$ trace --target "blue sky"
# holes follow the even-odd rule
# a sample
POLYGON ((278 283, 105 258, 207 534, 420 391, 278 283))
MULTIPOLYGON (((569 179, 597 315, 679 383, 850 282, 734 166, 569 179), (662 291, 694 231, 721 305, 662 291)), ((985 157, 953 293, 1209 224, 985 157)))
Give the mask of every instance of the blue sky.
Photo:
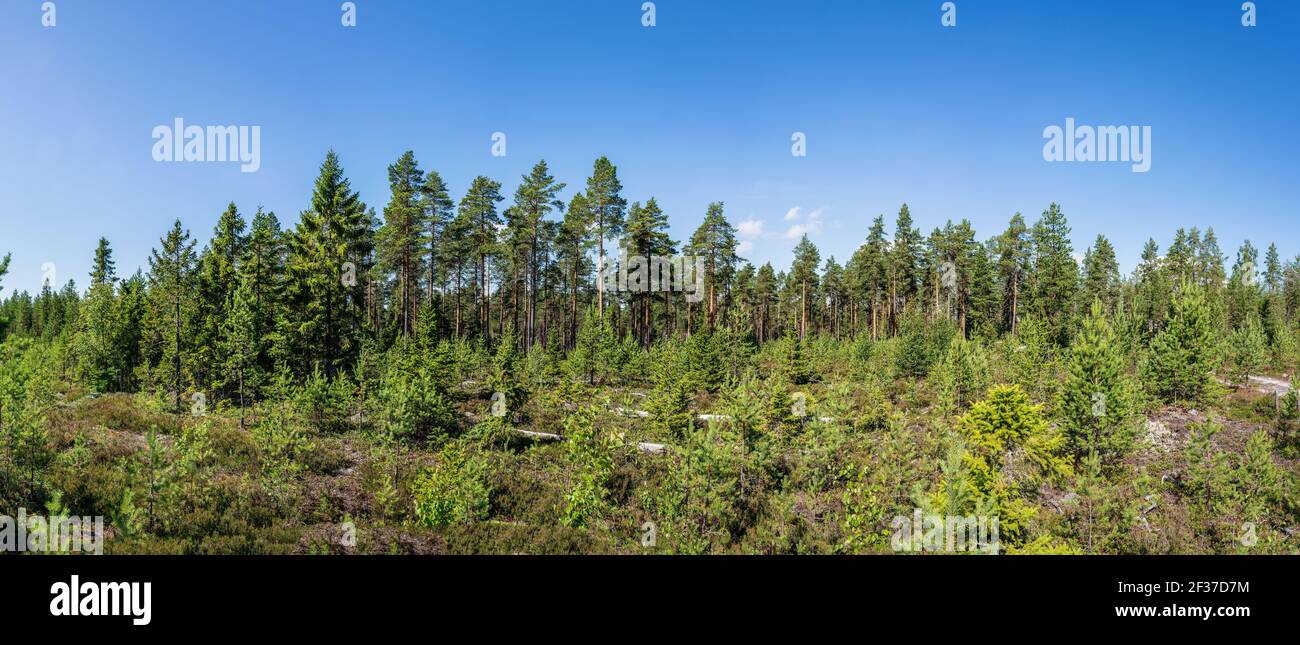
POLYGON ((3 292, 38 289, 45 262, 83 288, 97 238, 111 239, 121 274, 133 272, 175 217, 205 241, 218 215, 232 199, 247 216, 260 204, 290 224, 307 204, 313 178, 327 149, 333 146, 363 199, 380 211, 388 198, 386 165, 411 148, 424 168, 440 170, 458 197, 478 173, 500 180, 509 196, 523 174, 542 157, 573 194, 602 153, 617 163, 629 201, 656 197, 671 219, 674 239, 688 238, 711 201, 725 201, 729 219, 746 233, 745 257, 786 266, 799 231, 842 263, 862 241, 873 216, 884 213, 889 224, 904 201, 924 233, 950 219, 970 218, 981 239, 996 234, 1017 210, 1031 221, 1052 201, 1063 204, 1079 254, 1102 231, 1115 243, 1123 269, 1131 270, 1148 236, 1166 246, 1177 226, 1214 227, 1227 254, 1248 238, 1262 247, 1275 240, 1286 258, 1300 254, 1297 112, 1300 72, 1300 2, 1258 0, 1258 27, 1243 28, 1238 0, 1111 2, 957 0, 957 27, 940 26, 940 0, 658 0, 656 27, 641 27, 641 0, 357 0, 357 27, 341 27, 340 0, 121 0, 56 0, 57 27, 41 27, 41 0, 0 0, 0 251, 14 254, 3 292), (1125 163, 1046 163, 1042 130, 1069 117, 1082 124, 1151 125, 1152 167, 1134 174, 1125 163), (179 116, 196 125, 260 125, 261 169, 243 174, 235 163, 155 163, 151 131, 179 116), (789 154, 793 132, 807 133, 807 157, 789 154), (508 156, 492 157, 490 136, 507 133, 508 156))

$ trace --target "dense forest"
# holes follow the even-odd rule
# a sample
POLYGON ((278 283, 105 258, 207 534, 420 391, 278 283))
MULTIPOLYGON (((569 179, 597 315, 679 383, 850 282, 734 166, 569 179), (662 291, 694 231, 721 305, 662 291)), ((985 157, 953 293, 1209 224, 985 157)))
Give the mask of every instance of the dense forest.
POLYGON ((904 203, 888 231, 884 215, 864 227, 862 245, 842 264, 803 237, 789 267, 755 266, 737 255, 737 233, 720 202, 711 204, 689 240, 670 239, 667 216, 653 197, 628 202, 614 164, 602 156, 577 190, 557 180, 540 161, 507 199, 499 182, 480 175, 457 202, 450 186, 407 152, 387 168, 391 191, 381 213, 361 200, 332 151, 321 166, 305 210, 290 223, 260 208, 249 218, 231 203, 202 247, 179 220, 163 233, 142 271, 120 276, 109 240, 100 239, 88 286, 45 284, 40 294, 10 293, 0 308, 0 515, 22 508, 105 517, 108 553, 893 553, 894 518, 925 514, 998 517, 1004 553, 1276 553, 1297 551, 1300 404, 1290 379, 1300 358, 1300 262, 1244 242, 1229 267, 1212 228, 1178 229, 1167 248, 1150 239, 1133 274, 1122 275, 1110 240, 1099 235, 1077 260, 1065 213, 1053 203, 1032 223, 1014 213, 1005 230, 982 240, 965 220, 922 233, 904 203), (603 288, 602 259, 621 255, 696 258, 702 292, 603 288))

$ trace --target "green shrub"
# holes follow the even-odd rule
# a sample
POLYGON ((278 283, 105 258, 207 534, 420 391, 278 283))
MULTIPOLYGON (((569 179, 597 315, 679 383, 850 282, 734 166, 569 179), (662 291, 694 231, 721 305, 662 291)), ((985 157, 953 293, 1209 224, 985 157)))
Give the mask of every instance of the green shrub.
POLYGON ((453 443, 446 446, 438 453, 436 466, 422 473, 416 480, 412 490, 415 516, 419 524, 429 527, 468 523, 488 518, 490 508, 490 490, 487 484, 488 464, 482 457, 453 443))

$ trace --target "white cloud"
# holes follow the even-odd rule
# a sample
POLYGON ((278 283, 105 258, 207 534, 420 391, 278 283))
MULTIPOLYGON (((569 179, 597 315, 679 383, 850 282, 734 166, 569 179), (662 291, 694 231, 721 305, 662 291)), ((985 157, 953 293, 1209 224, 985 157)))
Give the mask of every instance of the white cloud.
POLYGON ((749 240, 742 240, 735 246, 735 253, 742 256, 753 251, 753 242, 749 240))
POLYGON ((784 236, 787 239, 798 239, 806 234, 817 235, 821 233, 822 229, 822 225, 820 221, 811 221, 805 224, 795 224, 791 226, 785 231, 784 236))
MULTIPOLYGON (((823 229, 822 217, 826 210, 824 207, 815 209, 804 216, 805 222, 791 225, 783 234, 784 239, 798 239, 806 234, 811 235, 819 235, 823 229)), ((786 214, 786 221, 799 218, 799 208, 797 207, 786 214)))
POLYGON ((749 240, 757 238, 761 236, 763 232, 764 224, 761 220, 749 219, 740 222, 737 228, 739 236, 743 239, 749 240))

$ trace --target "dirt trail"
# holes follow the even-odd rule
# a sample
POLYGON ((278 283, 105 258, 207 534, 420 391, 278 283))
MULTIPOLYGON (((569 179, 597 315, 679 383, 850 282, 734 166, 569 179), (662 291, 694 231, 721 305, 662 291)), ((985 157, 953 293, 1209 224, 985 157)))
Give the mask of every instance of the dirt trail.
POLYGON ((1254 389, 1270 394, 1284 395, 1290 391, 1291 387, 1289 382, 1283 379, 1273 377, 1250 375, 1248 379, 1254 389))

